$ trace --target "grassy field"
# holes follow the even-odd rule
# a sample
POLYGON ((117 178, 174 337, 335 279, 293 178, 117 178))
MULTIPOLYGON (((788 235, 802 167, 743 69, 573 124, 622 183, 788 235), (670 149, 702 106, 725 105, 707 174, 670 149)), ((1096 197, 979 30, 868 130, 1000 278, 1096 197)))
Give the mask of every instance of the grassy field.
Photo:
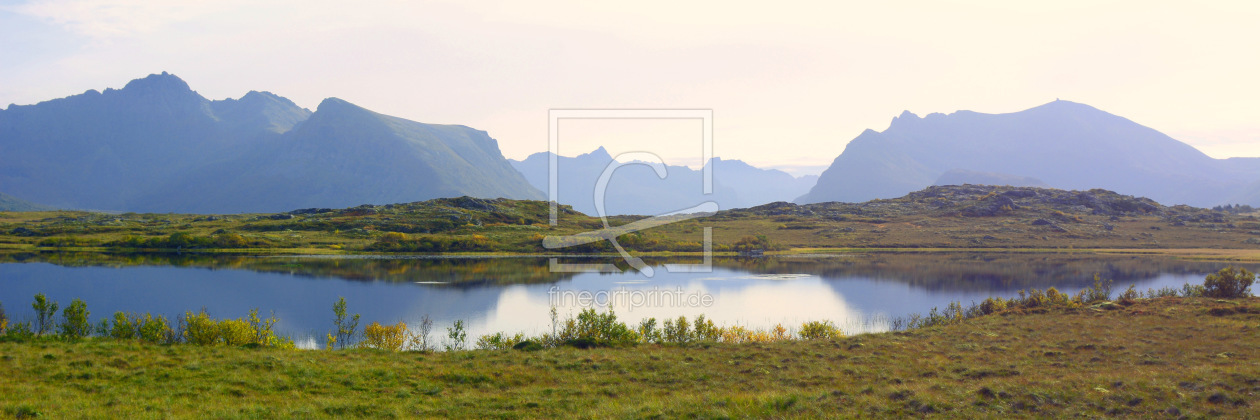
POLYGON ((34 415, 81 418, 215 417, 220 418, 363 417, 634 417, 638 418, 713 417, 932 416, 961 418, 1023 416, 1254 417, 1260 386, 1260 299, 1230 300, 1170 297, 1139 300, 1131 306, 1109 305, 1069 309, 1024 309, 969 319, 956 324, 838 339, 751 344, 647 345, 623 348, 472 351, 445 353, 400 353, 368 350, 302 351, 180 345, 164 346, 100 339, 79 342, 43 341, 0 344, 0 413, 15 417, 34 415))

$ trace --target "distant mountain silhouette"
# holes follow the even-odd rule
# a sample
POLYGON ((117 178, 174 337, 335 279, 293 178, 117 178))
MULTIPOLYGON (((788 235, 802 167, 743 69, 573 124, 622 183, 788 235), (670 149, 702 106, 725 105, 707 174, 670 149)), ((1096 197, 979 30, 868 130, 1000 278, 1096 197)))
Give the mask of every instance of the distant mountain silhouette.
POLYGON ((119 90, 94 91, 28 106, 12 106, 0 112, 0 191, 57 207, 124 211, 217 213, 282 211, 305 207, 334 207, 414 201, 462 195, 527 199, 543 199, 504 159, 495 141, 484 132, 461 126, 424 124, 374 113, 338 99, 327 99, 314 114, 282 97, 266 92, 250 92, 239 99, 210 101, 190 89, 186 82, 165 72, 134 80, 119 90))
POLYGON ((43 211, 56 210, 55 208, 29 202, 6 194, 0 193, 0 211, 26 212, 27 211, 43 211))
MULTIPOLYGON (((706 201, 714 201, 723 209, 750 207, 776 201, 787 201, 807 191, 814 181, 812 177, 796 178, 782 171, 756 168, 741 161, 716 158, 712 161, 714 186, 712 195, 703 195, 703 171, 681 166, 666 165, 667 177, 661 180, 650 167, 645 165, 628 165, 618 168, 610 179, 605 198, 606 211, 611 215, 631 214, 642 215, 655 215, 686 209, 706 201)), ((586 214, 596 215, 594 192, 597 180, 614 158, 601 146, 595 151, 575 157, 557 156, 558 178, 558 201, 586 214)), ((548 190, 548 152, 539 152, 521 161, 511 160, 513 166, 522 173, 531 185, 543 191, 548 190)))
MULTIPOLYGON (((1149 197, 1163 203, 1211 206, 1246 197, 1243 190, 1260 179, 1260 159, 1214 159, 1188 145, 1152 129, 1083 104, 1059 100, 1023 111, 1005 114, 985 114, 964 110, 947 115, 936 113, 921 118, 907 111, 893 120, 889 128, 882 132, 867 130, 853 140, 820 177, 813 190, 797 199, 798 204, 831 201, 858 202, 879 198, 895 198, 931 185, 951 171, 990 172, 1004 177, 1029 177, 1055 188, 1085 190, 1099 187, 1127 194, 1149 197)), ((1249 198, 1244 204, 1260 204, 1260 193, 1249 198)))
POLYGON ((1024 187, 1048 187, 1045 183, 1035 178, 988 172, 982 172, 958 169, 954 169, 946 172, 939 177, 933 184, 938 186, 949 185, 963 185, 967 184, 1024 187))

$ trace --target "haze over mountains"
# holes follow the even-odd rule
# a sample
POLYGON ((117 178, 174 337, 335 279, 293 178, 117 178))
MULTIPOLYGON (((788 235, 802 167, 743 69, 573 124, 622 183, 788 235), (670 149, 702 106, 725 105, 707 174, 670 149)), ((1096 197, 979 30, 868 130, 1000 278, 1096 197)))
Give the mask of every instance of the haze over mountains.
POLYGON ((503 157, 496 142, 484 132, 464 126, 425 124, 375 113, 336 98, 325 99, 314 113, 269 92, 251 92, 236 100, 207 101, 176 76, 162 73, 131 81, 121 90, 94 91, 28 106, 11 106, 0 112, 0 191, 32 202, 64 208, 128 211, 217 213, 285 211, 304 207, 345 207, 363 204, 385 204, 464 195, 493 198, 544 199, 503 157))
MULTIPOLYGON (((720 209, 744 208, 777 201, 788 201, 808 191, 816 180, 815 176, 795 177, 783 171, 757 168, 740 161, 715 158, 711 163, 713 167, 713 194, 703 195, 703 171, 681 166, 666 165, 666 178, 660 179, 651 167, 640 164, 623 165, 616 169, 607 186, 608 194, 604 197, 607 215, 656 215, 687 209, 707 201, 715 201, 720 209)), ((598 178, 615 159, 601 146, 595 151, 574 157, 557 156, 558 180, 557 201, 589 215, 597 215, 594 195, 598 178)), ((523 161, 510 160, 512 164, 536 188, 547 192, 549 171, 548 166, 549 151, 532 154, 523 161)))
POLYGON ((867 130, 856 137, 822 175, 811 191, 796 200, 799 204, 832 201, 859 202, 873 199, 898 197, 934 184, 961 182, 1027 185, 1042 183, 1054 188, 1085 190, 1099 187, 1125 194, 1148 197, 1164 204, 1186 204, 1203 207, 1227 203, 1260 205, 1260 158, 1214 159, 1188 145, 1152 129, 1081 103, 1057 101, 1016 113, 994 114, 960 111, 948 115, 934 113, 921 118, 907 111, 895 118, 884 132, 867 130))

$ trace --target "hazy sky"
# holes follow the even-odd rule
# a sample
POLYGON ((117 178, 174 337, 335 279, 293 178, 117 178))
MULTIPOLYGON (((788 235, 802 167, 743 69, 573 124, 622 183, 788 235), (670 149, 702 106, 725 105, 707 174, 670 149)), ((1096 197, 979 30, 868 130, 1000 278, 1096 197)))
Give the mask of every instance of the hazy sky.
MULTIPOLYGON (((378 112, 429 123, 459 123, 489 131, 507 156, 518 159, 547 148, 548 108, 713 108, 716 154, 756 164, 818 172, 842 151, 846 143, 866 128, 883 130, 902 109, 923 114, 964 109, 994 113, 1018 111, 1060 98, 1089 104, 1172 135, 1215 157, 1260 155, 1260 2, 954 1, 766 2, 470 2, 263 0, 163 1, 135 0, 4 2, 0 5, 0 104, 26 104, 107 87, 119 88, 131 79, 162 71, 174 72, 207 98, 239 97, 249 90, 268 90, 313 109, 325 97, 336 96, 378 112)), ((656 139, 653 149, 671 159, 695 155, 692 142, 660 139, 689 138, 700 126, 668 123, 635 127, 614 121, 606 126, 574 123, 561 153, 572 156, 605 143, 612 152, 633 150, 644 135, 656 139)))

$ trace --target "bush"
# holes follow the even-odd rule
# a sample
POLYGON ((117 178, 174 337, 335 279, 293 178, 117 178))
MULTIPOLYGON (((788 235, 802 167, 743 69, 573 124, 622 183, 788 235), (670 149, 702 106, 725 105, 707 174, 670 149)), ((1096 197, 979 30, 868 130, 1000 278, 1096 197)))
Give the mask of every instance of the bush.
POLYGON ((447 336, 450 341, 445 346, 445 350, 450 351, 461 350, 465 349, 466 345, 467 332, 466 332, 463 320, 455 320, 452 327, 447 327, 447 336))
POLYGON ((1097 273, 1094 276, 1094 283, 1092 287, 1081 291, 1072 299, 1080 303, 1085 304, 1110 300, 1112 281, 1110 280, 1102 281, 1097 273))
MULTIPOLYGON (((294 343, 290 340, 278 338, 271 332, 269 324, 265 329, 258 327, 253 323, 242 319, 227 319, 215 321, 203 310, 195 315, 188 311, 181 320, 183 327, 183 338, 187 343, 206 346, 223 344, 233 346, 264 346, 291 349, 295 348, 294 343)), ((160 335, 167 335, 166 341, 170 341, 168 333, 169 327, 163 328, 165 320, 159 317, 154 323, 150 332, 142 332, 141 336, 148 336, 146 340, 155 339, 160 335)), ((251 320, 257 321, 256 309, 251 312, 251 320)), ((269 321, 274 324, 274 319, 269 321)))
POLYGON ((3 303, 0 303, 0 336, 4 333, 7 328, 9 321, 3 307, 3 303))
POLYGON ((41 336, 54 329, 55 325, 54 317, 59 306, 57 302, 48 300, 44 294, 40 293, 35 295, 35 300, 32 305, 33 308, 36 312, 36 333, 41 336))
POLYGON ((981 313, 986 315, 1000 312, 1006 309, 1007 305, 1007 301, 1002 298, 988 297, 979 306, 981 313))
POLYGON ((399 351, 403 350, 408 341, 407 326, 403 321, 391 326, 381 324, 377 322, 372 322, 365 327, 363 333, 363 340, 359 343, 359 347, 364 348, 372 348, 384 350, 399 351))
POLYGON ((721 331, 722 330, 715 326, 712 320, 708 319, 702 314, 697 316, 693 324, 694 333, 693 336, 696 342, 716 342, 722 337, 721 331))
POLYGON ((1140 299, 1140 293, 1136 291, 1135 286, 1131 284, 1118 298, 1118 302, 1122 305, 1128 306, 1134 304, 1139 297, 1140 299))
POLYGON ((109 336, 116 339, 123 339, 121 340, 133 339, 136 337, 137 327, 133 322, 133 317, 129 317, 125 312, 115 312, 113 319, 113 324, 109 331, 109 336))
POLYGON ((654 317, 641 320, 637 330, 643 342, 648 343, 658 343, 662 342, 661 330, 657 328, 657 321, 654 317))
POLYGON ((666 319, 662 329, 662 336, 663 342, 677 344, 684 344, 690 341, 690 324, 684 316, 679 316, 676 320, 666 319))
POLYGON ((830 321, 810 321, 802 324, 799 334, 800 338, 804 340, 809 340, 822 339, 826 340, 837 339, 843 337, 843 333, 830 321))
MULTIPOLYGON (((498 332, 490 335, 484 335, 477 340, 476 347, 480 349, 489 350, 498 350, 515 349, 528 350, 532 348, 527 344, 522 347, 522 343, 533 343, 526 340, 524 334, 518 333, 510 337, 502 332, 498 332)), ((540 349, 542 347, 537 344, 532 344, 540 349)))
POLYGON ((69 339, 74 339, 83 338, 89 336, 92 331, 92 327, 88 320, 90 314, 84 301, 76 298, 72 302, 63 312, 64 321, 60 327, 62 336, 69 339))
POLYGON ((563 328, 559 333, 558 339, 562 344, 580 347, 628 345, 638 343, 640 339, 640 335, 622 322, 618 322, 615 313, 611 311, 601 314, 589 308, 581 311, 576 319, 571 318, 566 320, 563 328))
POLYGON ((187 343, 191 344, 207 346, 216 344, 220 342, 221 332, 216 322, 203 310, 198 313, 187 312, 182 320, 185 328, 184 333, 184 338, 187 343))
POLYGON ((30 322, 19 322, 21 323, 16 323, 6 330, 3 337, 7 340, 22 342, 31 340, 35 338, 36 334, 32 329, 30 322))
POLYGON ((1251 296, 1250 287, 1254 282, 1255 278, 1255 274, 1245 269, 1239 269, 1231 266, 1222 269, 1216 273, 1208 275, 1205 279, 1202 292, 1203 296, 1215 298, 1239 298, 1251 296))
POLYGON ((159 316, 155 318, 146 313, 142 321, 138 316, 135 320, 138 324, 137 333, 138 338, 146 342, 156 344, 166 342, 170 342, 173 334, 173 332, 167 320, 164 316, 159 316))
POLYGON ((1181 295, 1184 297, 1200 297, 1204 296, 1204 290, 1205 290, 1203 285, 1199 285, 1183 284, 1181 291, 1181 295))

